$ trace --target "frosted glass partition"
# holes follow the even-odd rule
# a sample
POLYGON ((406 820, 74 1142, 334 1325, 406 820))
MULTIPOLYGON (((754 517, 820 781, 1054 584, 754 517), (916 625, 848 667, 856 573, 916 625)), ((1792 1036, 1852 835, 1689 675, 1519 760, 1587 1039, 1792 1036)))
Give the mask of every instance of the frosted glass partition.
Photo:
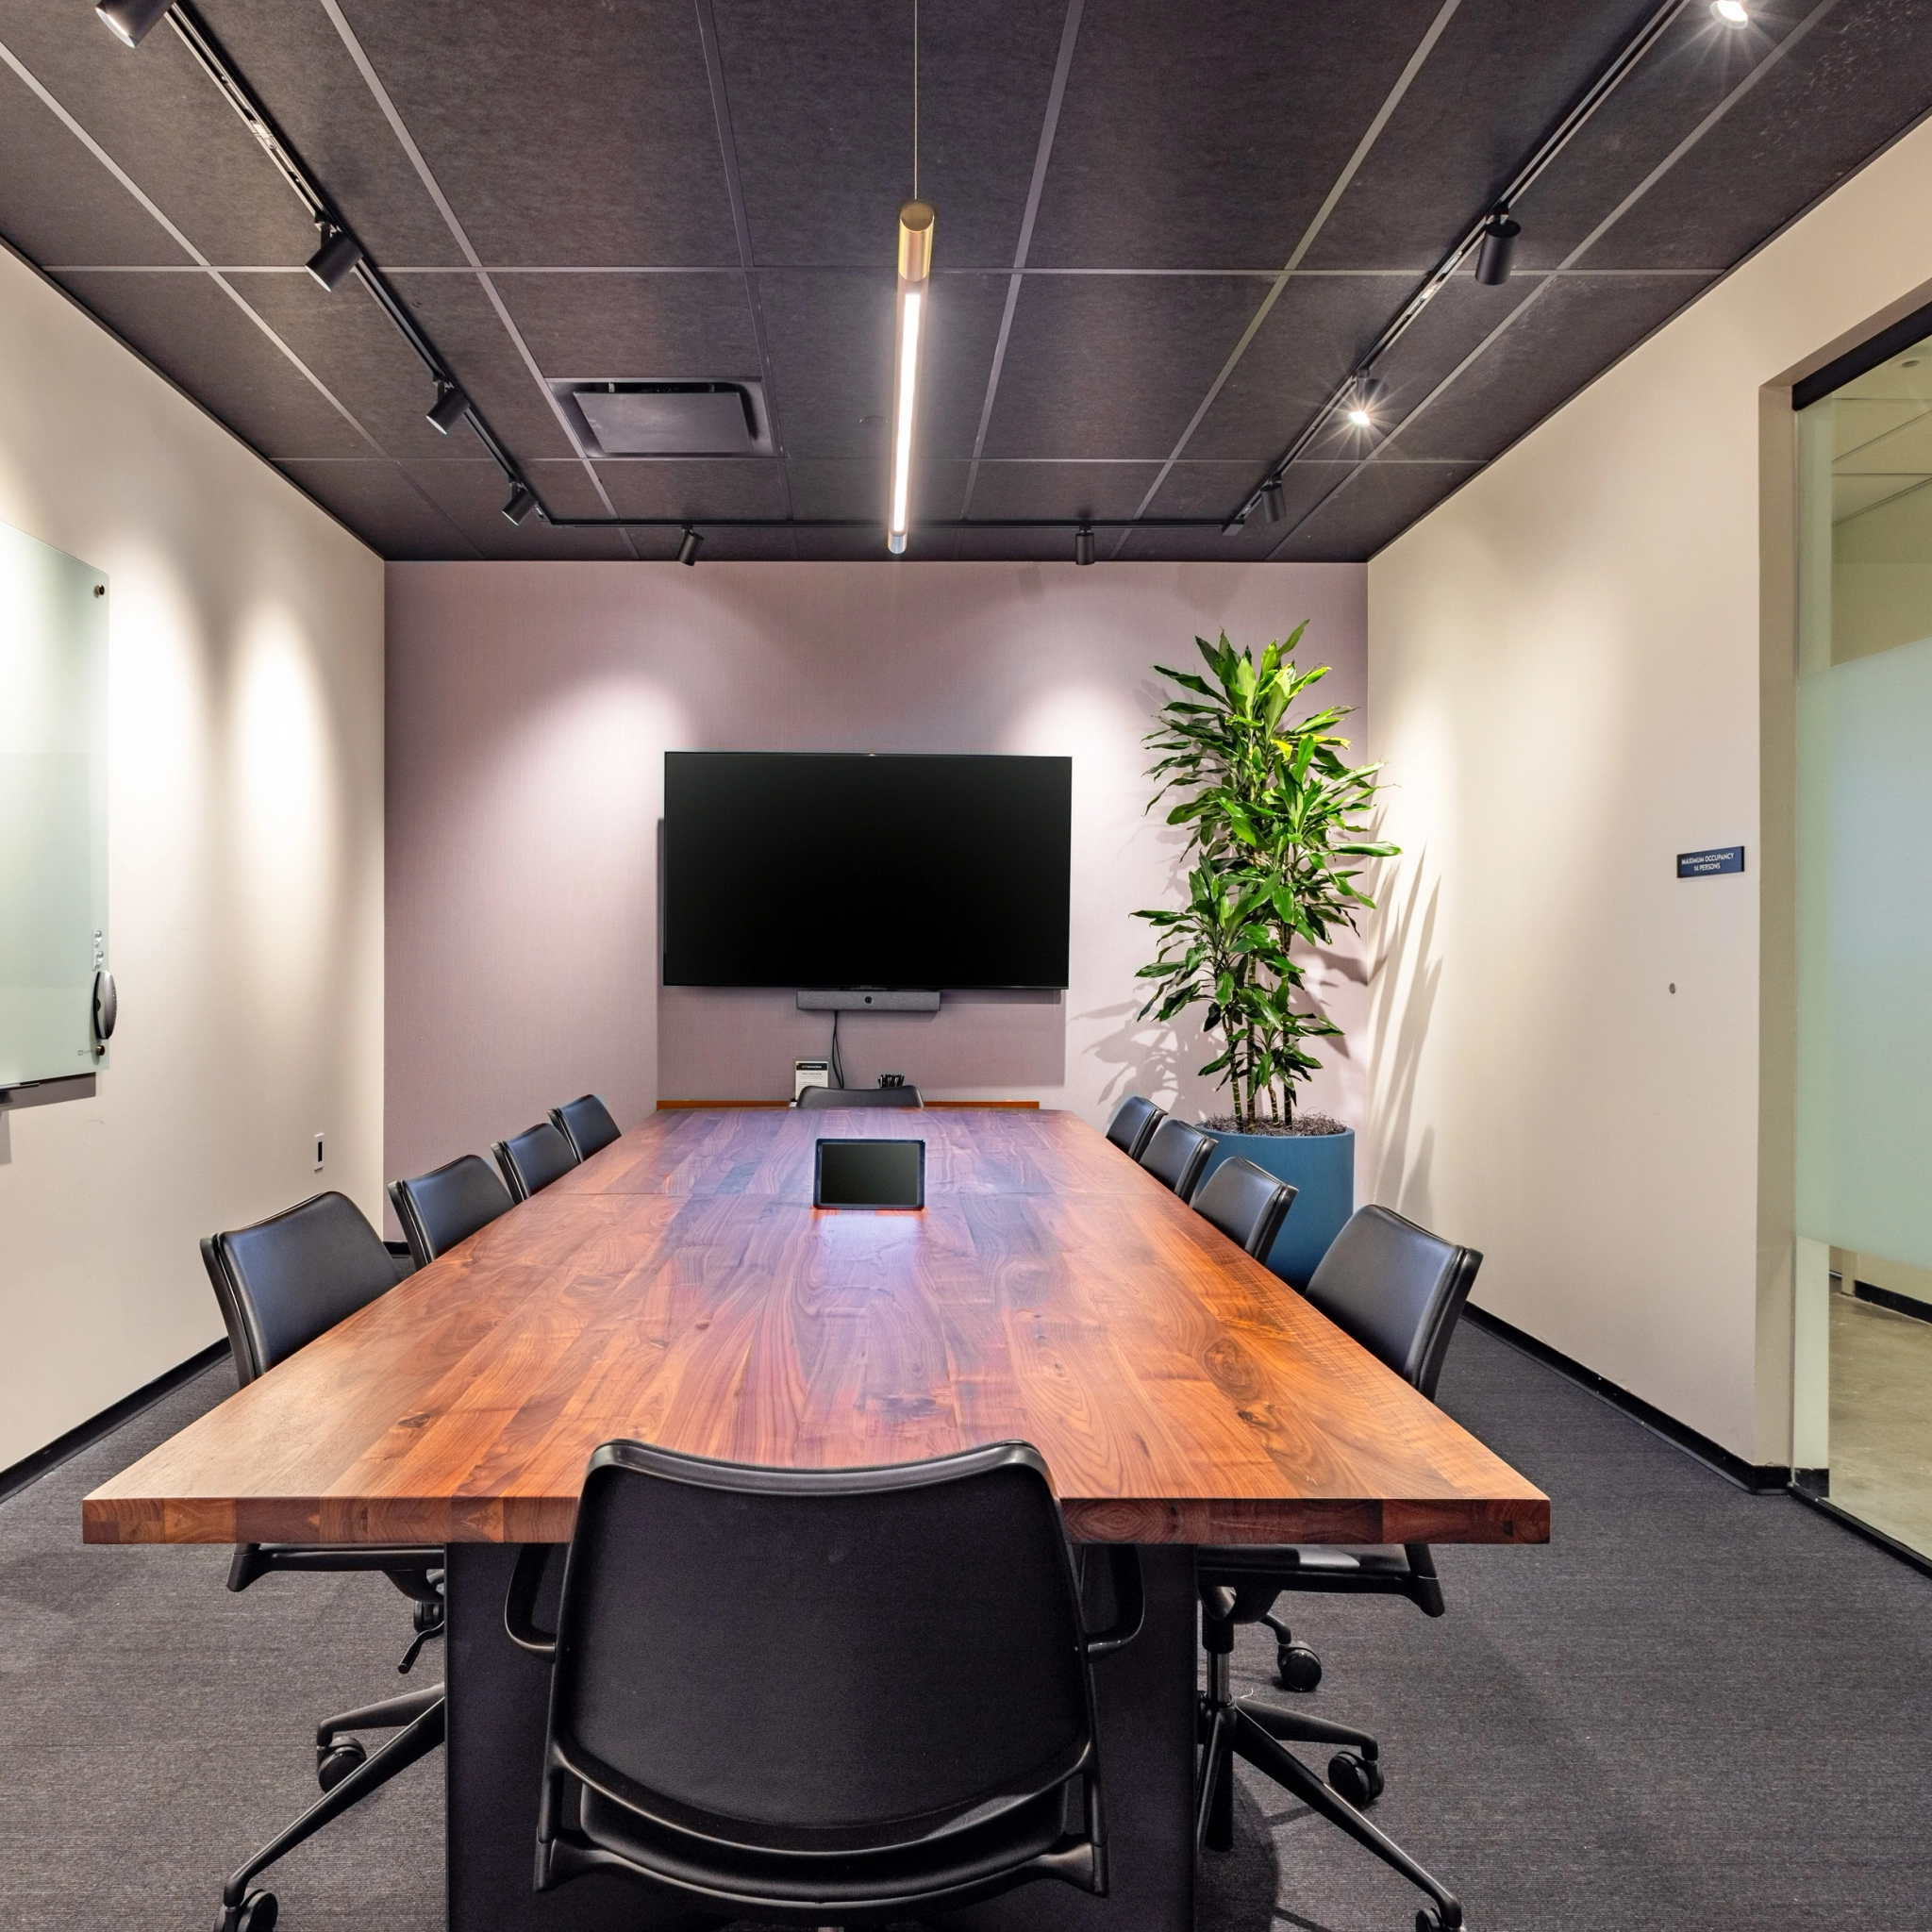
POLYGON ((17 530, 0 525, 0 1089, 89 1074, 106 1062, 94 1027, 95 974, 107 960, 106 730, 108 605, 104 574, 17 530))
POLYGON ((1800 681, 1800 930, 1799 1229, 1812 1240, 1932 1270, 1932 636, 1818 671, 1800 681))

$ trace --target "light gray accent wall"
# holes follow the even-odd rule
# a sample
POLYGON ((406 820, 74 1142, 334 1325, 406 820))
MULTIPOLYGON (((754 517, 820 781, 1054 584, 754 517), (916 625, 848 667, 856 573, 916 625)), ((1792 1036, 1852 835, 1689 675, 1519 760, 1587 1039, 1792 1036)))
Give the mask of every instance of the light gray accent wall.
MULTIPOLYGON (((950 995, 938 1015, 849 1015, 841 1023, 847 1078, 857 1085, 895 1070, 938 1097, 1034 1099, 1099 1120, 1130 1090, 1198 1111, 1208 1106, 1199 1036, 1138 1024, 1135 970, 1152 952, 1134 909, 1173 899, 1178 836, 1147 813, 1142 735, 1158 702, 1152 665, 1191 661, 1197 632, 1261 644, 1309 619, 1304 660, 1333 665, 1325 691, 1357 706, 1363 693, 1364 568, 1360 565, 890 563, 398 563, 389 566, 390 811, 388 1172, 416 1173, 526 1125, 561 1099, 594 1089, 627 1126, 659 1099, 789 1098, 792 1059, 825 1053, 830 1016, 798 1012, 792 993, 658 988, 656 864, 666 749, 802 749, 1057 754, 1074 758, 1073 988, 1063 996, 950 995)), ((1316 971, 1338 1019, 1352 1028, 1361 1010, 1359 959, 1344 949, 1316 971)), ((1363 1083, 1354 1040, 1340 1046, 1314 1096, 1353 1120, 1363 1083)))

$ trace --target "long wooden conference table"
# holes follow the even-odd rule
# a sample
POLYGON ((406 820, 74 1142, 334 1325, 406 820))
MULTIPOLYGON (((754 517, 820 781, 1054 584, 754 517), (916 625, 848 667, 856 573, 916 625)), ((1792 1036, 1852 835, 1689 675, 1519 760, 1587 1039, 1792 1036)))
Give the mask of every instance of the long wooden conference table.
MULTIPOLYGON (((714 1457, 800 1468, 883 1464, 1016 1438, 1044 1454, 1074 1540, 1140 1544, 1148 1614, 1140 1639, 1094 1668, 1113 1874, 1108 1899, 1037 1884, 959 1916, 969 1924, 1189 1932, 1194 1912, 1191 1795, 1195 1748, 1195 1545, 1257 1542, 1543 1542, 1547 1498, 1074 1116, 1043 1110, 661 1112, 214 1409, 84 1500, 89 1542, 404 1542, 448 1545, 447 1901, 456 1932, 596 1932, 641 1924, 636 1890, 599 1876, 539 1897, 530 1887, 547 1668, 504 1637, 502 1604, 518 1546, 568 1540, 586 1457, 604 1440, 632 1437, 714 1457), (811 1208, 814 1141, 853 1135, 925 1140, 927 1207, 923 1212, 830 1212, 811 1208)), ((744 1627, 741 1637, 781 1679, 789 1663, 785 1629, 744 1627)))

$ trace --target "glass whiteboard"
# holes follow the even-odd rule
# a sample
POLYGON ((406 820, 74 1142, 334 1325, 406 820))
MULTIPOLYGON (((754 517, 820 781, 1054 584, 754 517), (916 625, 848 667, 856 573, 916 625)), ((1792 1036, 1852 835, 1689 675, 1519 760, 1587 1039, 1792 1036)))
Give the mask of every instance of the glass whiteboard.
POLYGON ((94 1024, 95 974, 107 962, 107 585, 104 574, 25 534, 0 524, 0 1089, 92 1074, 107 1062, 94 1024))

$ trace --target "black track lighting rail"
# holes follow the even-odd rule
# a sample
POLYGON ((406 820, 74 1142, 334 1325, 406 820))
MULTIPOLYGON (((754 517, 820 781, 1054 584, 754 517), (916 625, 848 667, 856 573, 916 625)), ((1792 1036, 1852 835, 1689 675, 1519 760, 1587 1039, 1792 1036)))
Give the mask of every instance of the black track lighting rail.
MULTIPOLYGON (((598 516, 547 516, 545 520, 559 527, 713 529, 879 529, 882 518, 821 518, 671 516, 663 517, 598 516)), ((1224 520, 1218 517, 1166 517, 1004 519, 976 517, 964 519, 912 520, 909 526, 913 532, 1019 529, 1069 531, 1151 528, 1222 528, 1224 520)))
POLYGON ((1338 412, 1362 395, 1377 361, 1391 350, 1473 252, 1481 249, 1493 222, 1508 223, 1511 206, 1525 193, 1664 35, 1690 0, 1662 0, 1549 129, 1504 186, 1484 207, 1419 284, 1344 379, 1328 397, 1235 512, 1220 523, 1224 534, 1240 529, 1257 507, 1264 507, 1269 491, 1278 491, 1287 470, 1307 451, 1338 412))
MULTIPOLYGON (((340 238, 346 238, 356 249, 353 272, 424 364, 436 385, 439 402, 452 393, 463 396, 462 416, 437 425, 446 432, 458 419, 467 421, 511 489, 513 503, 518 491, 526 491, 540 509, 542 503, 517 462, 464 391, 453 370, 378 267, 216 37, 190 0, 175 0, 164 17, 193 59, 220 92, 322 232, 325 251, 340 238)), ((334 287, 346 274, 330 281, 311 266, 325 287, 334 287)))

